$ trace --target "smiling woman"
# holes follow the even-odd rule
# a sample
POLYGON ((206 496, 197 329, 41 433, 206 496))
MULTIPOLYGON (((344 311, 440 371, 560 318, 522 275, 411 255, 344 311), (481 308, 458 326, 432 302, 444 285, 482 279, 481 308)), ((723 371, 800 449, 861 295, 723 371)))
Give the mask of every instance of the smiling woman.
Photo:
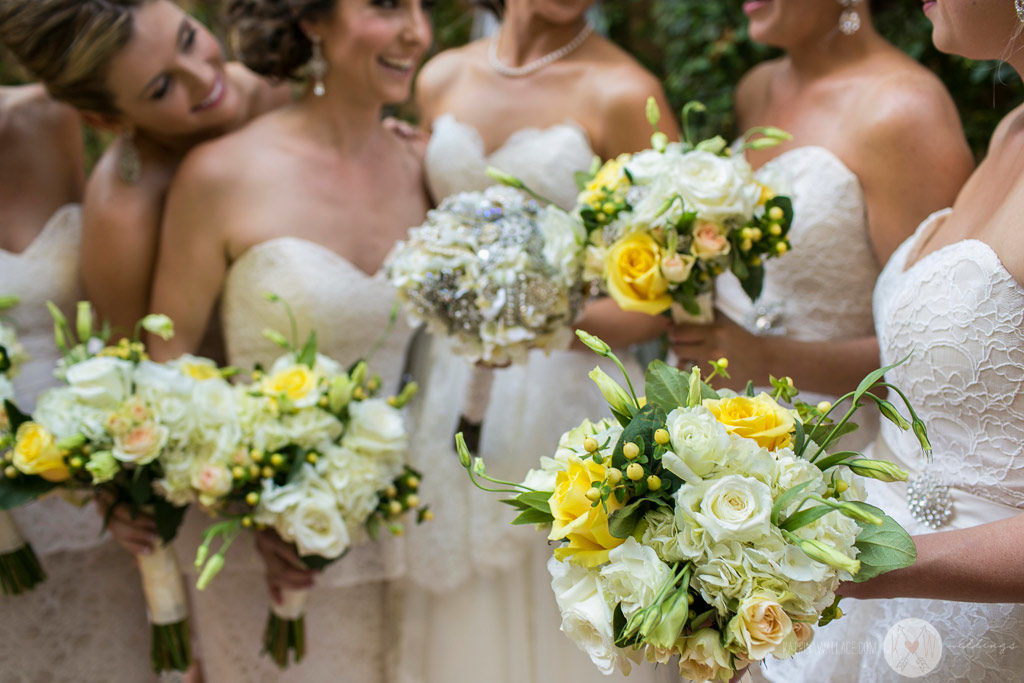
POLYGON ((238 64, 225 64, 220 45, 205 28, 168 0, 6 0, 0 4, 0 39, 27 70, 44 83, 53 96, 77 108, 88 123, 119 134, 96 165, 85 194, 82 272, 87 294, 117 331, 126 332, 146 311, 163 202, 170 181, 183 154, 197 143, 233 129, 258 114, 287 101, 287 88, 274 88, 238 64))

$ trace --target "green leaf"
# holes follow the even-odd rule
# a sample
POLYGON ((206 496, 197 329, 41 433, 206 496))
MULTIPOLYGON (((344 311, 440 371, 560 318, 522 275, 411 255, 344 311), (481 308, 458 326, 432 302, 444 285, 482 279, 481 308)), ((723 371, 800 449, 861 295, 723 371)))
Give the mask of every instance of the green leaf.
POLYGON ((609 516, 609 531, 613 537, 625 539, 632 535, 643 516, 650 507, 650 501, 645 498, 640 498, 613 512, 609 516))
POLYGON ((830 455, 822 459, 815 461, 815 464, 823 471, 840 464, 852 457, 862 458, 860 453, 853 451, 841 451, 830 455))
POLYGON ((666 414, 659 406, 648 403, 625 425, 623 432, 613 452, 612 459, 613 466, 623 470, 628 463, 623 453, 623 445, 628 442, 638 442, 638 439, 642 439, 644 443, 654 443, 654 431, 665 426, 666 414))
POLYGON ((645 374, 645 393, 649 405, 656 405, 667 414, 679 407, 686 405, 689 394, 689 374, 668 365, 660 360, 654 360, 648 367, 645 374))
POLYGON ((773 505, 771 513, 771 520, 774 525, 778 525, 779 516, 784 508, 797 498, 803 490, 809 486, 812 482, 810 480, 797 485, 780 495, 773 505))
POLYGON ((886 572, 910 566, 914 563, 917 557, 916 547, 911 537, 893 518, 886 516, 882 510, 869 505, 864 505, 884 520, 880 526, 868 525, 858 534, 855 544, 860 551, 857 558, 861 563, 861 569, 853 579, 857 582, 864 582, 886 572))
POLYGON ((520 494, 510 499, 506 499, 499 501, 521 510, 526 510, 531 509, 546 513, 550 516, 550 508, 549 501, 553 493, 544 491, 528 491, 520 494))
POLYGON ((574 181, 577 188, 581 192, 584 190, 594 177, 594 174, 584 171, 576 171, 574 174, 574 181))
POLYGON ((175 537, 180 526, 188 506, 175 506, 163 499, 157 498, 154 504, 154 516, 158 533, 165 544, 171 542, 175 537))
POLYGON ((4 400, 4 407, 10 426, 10 430, 12 434, 16 434, 18 429, 23 423, 31 421, 31 416, 24 413, 10 400, 4 400))
POLYGON ((303 564, 308 568, 317 571, 321 571, 347 554, 348 550, 346 549, 338 558, 327 558, 316 555, 311 555, 301 556, 300 558, 303 564))
POLYGON ((128 492, 132 503, 136 506, 146 505, 150 500, 152 496, 152 476, 147 467, 137 467, 134 471, 128 492))
POLYGON ((310 334, 297 359, 297 363, 311 368, 315 365, 317 350, 317 337, 315 329, 310 334))
POLYGON ((58 485, 47 481, 40 477, 34 476, 22 476, 15 480, 0 476, 0 510, 11 510, 38 498, 54 489, 58 485))
POLYGON ((519 525, 550 524, 555 520, 550 511, 546 512, 532 508, 528 508, 519 514, 510 524, 519 525))
POLYGON ((879 380, 890 370, 903 364, 909 359, 911 354, 909 354, 901 360, 892 364, 875 370, 868 374, 859 384, 854 393, 853 398, 854 404, 860 398, 879 380))
MULTIPOLYGON (((822 424, 816 426, 812 428, 809 434, 809 439, 824 447, 845 435, 853 432, 859 429, 858 424, 851 422, 847 422, 840 427, 836 428, 834 423, 822 424), (828 438, 828 443, 825 442, 828 438)), ((805 428, 809 425, 805 424, 805 428)))
POLYGON ((793 451, 797 456, 801 456, 803 453, 807 442, 804 425, 801 421, 797 420, 794 423, 794 440, 793 451))
POLYGON ((826 505, 819 505, 813 507, 800 510, 794 513, 777 526, 788 531, 793 531, 809 524, 834 511, 834 508, 826 505))

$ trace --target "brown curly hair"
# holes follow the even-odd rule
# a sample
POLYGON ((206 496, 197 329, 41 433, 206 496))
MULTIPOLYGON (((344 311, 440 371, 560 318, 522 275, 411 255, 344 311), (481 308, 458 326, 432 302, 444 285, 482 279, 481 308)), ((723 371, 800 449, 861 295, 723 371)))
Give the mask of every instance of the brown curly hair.
POLYGON ((252 70, 265 76, 277 79, 296 78, 311 56, 312 44, 299 25, 301 21, 330 15, 339 0, 229 0, 225 9, 225 20, 231 33, 232 46, 241 61, 252 70))
POLYGON ((0 0, 0 40, 27 71, 44 84, 52 96, 80 110, 109 115, 119 115, 113 96, 106 83, 110 61, 132 38, 134 27, 133 11, 153 0, 0 0))

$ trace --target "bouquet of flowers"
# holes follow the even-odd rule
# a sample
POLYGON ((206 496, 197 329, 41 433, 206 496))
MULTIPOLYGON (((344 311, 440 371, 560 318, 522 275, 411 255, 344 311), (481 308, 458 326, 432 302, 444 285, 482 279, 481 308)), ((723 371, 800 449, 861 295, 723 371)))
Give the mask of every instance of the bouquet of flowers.
MULTIPOLYGON (((408 437, 400 410, 416 391, 415 383, 407 384, 399 395, 384 399, 373 397, 380 388, 380 379, 369 375, 365 361, 346 370, 334 360, 318 353, 315 331, 300 350, 273 331, 267 335, 287 350, 266 372, 254 371, 252 384, 235 387, 235 399, 241 434, 228 460, 204 462, 201 479, 217 484, 206 487, 199 500, 225 519, 208 528, 196 556, 196 566, 202 568, 197 585, 202 591, 224 566, 226 550, 243 527, 270 528, 293 545, 306 566, 318 570, 343 556, 354 542, 377 537, 382 527, 397 535, 403 531, 398 519, 409 510, 418 509, 418 522, 430 517, 428 508, 421 506, 417 492, 421 475, 406 464, 408 437), (211 555, 214 540, 221 539, 220 547, 211 555)), ((304 613, 308 591, 285 591, 283 604, 272 603, 264 637, 265 649, 280 667, 287 667, 290 650, 298 662, 304 654, 304 613)))
POLYGON ((519 182, 516 187, 497 185, 482 192, 463 192, 445 199, 438 208, 429 213, 425 224, 411 230, 409 240, 398 243, 386 262, 386 271, 411 319, 426 322, 429 331, 454 338, 458 351, 471 360, 499 364, 523 360, 528 349, 564 349, 571 340, 570 326, 581 304, 583 293, 580 280, 585 233, 578 221, 557 207, 533 197, 519 182))
MULTIPOLYGON (((28 590, 45 580, 46 575, 30 544, 22 537, 11 515, 5 511, 0 511, 0 589, 6 595, 16 595, 28 590)), ((7 450, 13 442, 13 433, 3 404, 14 399, 14 389, 11 380, 17 373, 20 365, 27 360, 27 355, 19 342, 14 327, 0 318, 0 452, 7 450)), ((17 304, 17 297, 0 297, 0 312, 17 304)), ((6 463, 7 468, 14 467, 6 463)))
MULTIPOLYGON (((482 461, 473 462, 460 441, 460 456, 471 477, 499 485, 491 490, 514 494, 507 502, 521 511, 516 523, 541 525, 558 544, 548 565, 564 631, 607 674, 640 658, 663 663, 678 655, 681 675, 690 679, 728 681, 742 667, 771 655, 786 659, 809 645, 814 628, 842 615, 834 592, 842 580, 862 581, 913 563, 917 554, 911 538, 890 516, 867 503, 858 476, 888 481, 904 480, 907 474, 890 462, 866 459, 851 451, 828 453, 828 446, 853 427, 850 419, 861 405, 875 403, 883 415, 905 429, 913 429, 926 451, 930 451, 924 427, 909 404, 910 421, 871 389, 888 386, 881 377, 890 367, 875 371, 833 405, 796 403, 790 410, 777 401, 792 401, 797 393, 790 380, 772 380, 772 396, 717 392, 706 383, 728 365, 720 359, 706 378, 697 367, 687 374, 656 360, 646 369, 645 397, 636 397, 598 369, 591 373, 610 405, 615 419, 587 421, 563 435, 557 451, 519 484, 488 478, 482 461), (850 406, 838 420, 837 406, 849 401, 850 406)), ((618 362, 607 345, 585 333, 577 333, 591 349, 618 362)))
MULTIPOLYGON (((186 508, 164 496, 160 482, 165 474, 163 458, 173 454, 203 453, 205 448, 193 437, 201 406, 196 400, 206 382, 228 386, 208 361, 194 363, 186 358, 173 365, 149 362, 144 345, 137 338, 141 328, 167 338, 172 334, 172 323, 164 316, 147 316, 136 326, 136 341, 125 339, 108 346, 109 329, 94 330, 89 303, 79 304, 74 332, 59 309, 51 305, 57 345, 63 354, 56 373, 64 384, 40 394, 33 416, 25 415, 10 401, 4 403, 14 438, 10 461, 0 486, 0 503, 7 510, 54 490, 103 494, 114 505, 127 504, 134 513, 151 513, 165 545, 174 537, 186 508)), ((137 556, 152 627, 152 662, 155 671, 186 670, 191 663, 187 606, 180 570, 173 553, 163 544, 147 555, 137 556)))
MULTIPOLYGON (((690 113, 704 108, 693 101, 683 111, 684 143, 669 143, 665 135, 656 131, 652 138, 652 148, 635 154, 624 154, 577 176, 580 192, 577 211, 589 234, 586 261, 586 279, 599 282, 623 309, 656 315, 671 310, 677 321, 709 322, 714 314, 711 299, 714 277, 728 269, 735 274, 752 300, 760 295, 764 275, 763 260, 785 253, 790 247, 786 236, 792 221, 792 206, 778 179, 753 171, 741 154, 734 155, 722 137, 692 142, 687 121, 690 113)), ((779 129, 767 127, 754 129, 744 136, 740 149, 769 147, 790 136, 779 129)), ((653 98, 648 101, 648 118, 656 130, 660 115, 653 98)))

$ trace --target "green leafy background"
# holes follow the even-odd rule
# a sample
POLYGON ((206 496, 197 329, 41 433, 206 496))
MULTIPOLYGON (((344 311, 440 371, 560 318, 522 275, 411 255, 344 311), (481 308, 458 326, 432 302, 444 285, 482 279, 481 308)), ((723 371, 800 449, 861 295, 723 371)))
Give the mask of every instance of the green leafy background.
MULTIPOLYGON (((604 0, 603 5, 609 36, 634 55, 662 80, 671 102, 677 110, 687 101, 698 98, 709 107, 700 124, 702 135, 723 132, 733 135, 732 88, 744 71, 759 61, 772 56, 775 52, 752 43, 747 36, 739 1, 675 0, 604 0)), ((940 54, 930 44, 930 25, 916 2, 895 2, 876 13, 876 25, 887 38, 938 74, 952 93, 958 105, 970 144, 980 158, 997 121, 1022 99, 1024 89, 1018 76, 1008 67, 995 62, 978 62, 940 54)), ((470 0, 438 0, 433 11, 437 50, 466 42, 471 27, 470 0)), ((218 1, 193 0, 182 3, 222 36, 223 32, 217 21, 218 1)), ((0 83, 20 83, 25 79, 9 58, 0 53, 0 83)), ((90 158, 94 158, 104 142, 103 136, 89 135, 90 158)))

